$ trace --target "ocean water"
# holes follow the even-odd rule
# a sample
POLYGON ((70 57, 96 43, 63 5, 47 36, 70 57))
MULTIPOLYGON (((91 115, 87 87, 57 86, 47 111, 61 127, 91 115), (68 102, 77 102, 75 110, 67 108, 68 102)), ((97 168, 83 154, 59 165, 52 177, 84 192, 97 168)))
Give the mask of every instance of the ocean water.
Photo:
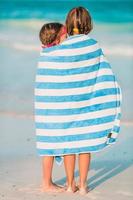
POLYGON ((74 0, 68 1, 64 0, 60 1, 37 0, 0 0, 0 58, 1 62, 0 69, 0 115, 30 118, 33 116, 33 104, 34 82, 40 46, 41 45, 38 38, 38 34, 41 27, 44 23, 56 21, 64 23, 68 11, 75 6, 83 6, 90 10, 93 21, 94 28, 90 35, 99 41, 104 50, 104 52, 109 60, 116 75, 123 92, 123 102, 122 109, 123 113, 122 118, 123 121, 133 122, 133 111, 132 107, 133 89, 133 36, 132 38, 133 30, 133 16, 132 12, 133 6, 133 1, 114 1, 89 0, 83 1, 74 0))

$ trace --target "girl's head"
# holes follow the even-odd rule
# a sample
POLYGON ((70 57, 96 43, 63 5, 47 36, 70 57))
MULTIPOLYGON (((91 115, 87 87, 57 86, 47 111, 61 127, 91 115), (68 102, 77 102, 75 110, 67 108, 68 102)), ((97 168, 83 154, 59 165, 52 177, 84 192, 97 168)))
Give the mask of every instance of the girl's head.
POLYGON ((46 23, 48 24, 44 24, 41 29, 39 35, 40 40, 44 46, 44 47, 48 47, 56 45, 63 41, 66 37, 66 30, 64 25, 59 23, 46 23))
POLYGON ((74 8, 71 10, 70 11, 67 16, 66 22, 66 26, 68 35, 81 34, 88 34, 92 29, 92 22, 91 17, 89 13, 85 8, 81 7, 76 7, 78 8, 74 8))

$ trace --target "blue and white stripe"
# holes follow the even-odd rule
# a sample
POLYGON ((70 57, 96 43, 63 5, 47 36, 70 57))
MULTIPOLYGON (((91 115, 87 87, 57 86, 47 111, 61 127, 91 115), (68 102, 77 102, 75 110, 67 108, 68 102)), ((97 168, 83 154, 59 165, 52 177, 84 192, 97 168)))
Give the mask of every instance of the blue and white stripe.
POLYGON ((62 44, 41 50, 36 76, 35 89, 35 123, 36 129, 37 149, 39 156, 47 155, 52 156, 56 156, 57 161, 64 155, 73 153, 77 154, 81 153, 98 151, 115 142, 119 132, 120 126, 120 120, 121 112, 120 108, 121 104, 121 90, 113 73, 109 63, 105 57, 101 48, 99 47, 98 42, 86 35, 78 35, 76 36, 72 36, 66 39, 62 44), (112 137, 108 137, 110 132, 112 137))

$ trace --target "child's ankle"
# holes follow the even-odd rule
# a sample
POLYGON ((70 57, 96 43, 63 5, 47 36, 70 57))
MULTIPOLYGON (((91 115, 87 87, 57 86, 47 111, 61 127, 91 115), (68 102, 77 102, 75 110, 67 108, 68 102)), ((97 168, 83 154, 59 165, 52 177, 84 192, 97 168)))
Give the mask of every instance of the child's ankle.
POLYGON ((42 186, 43 184, 43 188, 44 186, 46 188, 51 186, 53 184, 51 180, 50 182, 43 182, 42 186))
POLYGON ((78 185, 80 188, 84 188, 87 187, 87 183, 85 182, 79 182, 78 185))

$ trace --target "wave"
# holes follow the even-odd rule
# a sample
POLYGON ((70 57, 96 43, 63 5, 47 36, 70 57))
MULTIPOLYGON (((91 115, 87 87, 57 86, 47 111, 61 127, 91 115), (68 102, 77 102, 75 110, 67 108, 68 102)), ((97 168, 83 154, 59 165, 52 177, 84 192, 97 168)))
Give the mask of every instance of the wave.
MULTIPOLYGON (((0 46, 16 50, 28 52, 40 52, 41 48, 41 44, 40 44, 35 41, 34 43, 34 38, 26 39, 28 41, 22 42, 18 42, 20 41, 15 42, 11 42, 6 36, 2 36, 2 38, 0 34, 0 46), (33 43, 30 43, 32 39, 33 43)), ((106 55, 116 56, 120 56, 129 57, 133 56, 133 46, 130 45, 132 44, 127 44, 115 43, 117 44, 112 44, 102 45, 103 50, 106 55)))
POLYGON ((40 51, 41 49, 42 48, 37 45, 28 44, 20 43, 14 43, 12 47, 15 49, 25 51, 40 51))
POLYGON ((106 46, 102 48, 104 49, 106 54, 108 55, 119 56, 133 56, 133 47, 128 45, 115 45, 111 46, 106 46))
MULTIPOLYGON (((38 33, 41 27, 44 23, 47 23, 51 21, 47 21, 40 19, 23 19, 21 20, 4 20, 0 21, 1 30, 0 37, 0 46, 8 48, 11 48, 15 50, 24 51, 28 51, 39 52, 40 50, 39 42, 38 37, 38 33)), ((124 56, 129 57, 133 56, 133 46, 131 46, 131 40, 133 29, 132 23, 120 23, 115 24, 111 23, 110 24, 103 22, 101 23, 95 23, 94 32, 92 36, 92 37, 99 38, 101 41, 103 37, 104 39, 105 37, 103 47, 105 54, 115 56, 124 56), (117 42, 115 44, 114 41, 116 41, 117 42), (115 40, 118 38, 118 41, 115 40)))
MULTIPOLYGON (((108 46, 103 46, 104 53, 108 55, 117 56, 131 56, 129 57, 133 56, 133 47, 129 45, 125 45, 118 44, 114 45, 108 46)), ((12 45, 12 49, 13 48, 17 50, 24 51, 38 51, 38 53, 41 49, 41 47, 37 45, 30 44, 20 43, 15 43, 12 45)))

